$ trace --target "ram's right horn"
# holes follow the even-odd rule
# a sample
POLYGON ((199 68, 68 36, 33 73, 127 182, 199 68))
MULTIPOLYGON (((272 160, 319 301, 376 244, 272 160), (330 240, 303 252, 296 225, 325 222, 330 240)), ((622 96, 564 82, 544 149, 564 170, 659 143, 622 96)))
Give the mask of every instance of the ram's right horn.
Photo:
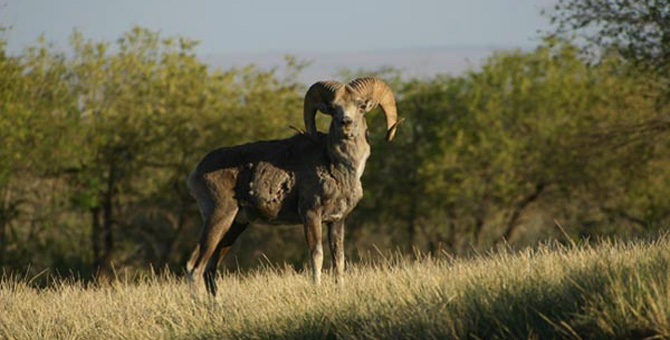
POLYGON ((353 80, 346 85, 348 90, 357 94, 365 100, 372 101, 372 105, 368 105, 368 111, 374 109, 377 105, 381 106, 386 118, 386 123, 387 129, 386 136, 386 140, 390 141, 394 138, 399 121, 398 121, 396 104, 392 90, 380 79, 367 77, 368 78, 360 78, 353 80))

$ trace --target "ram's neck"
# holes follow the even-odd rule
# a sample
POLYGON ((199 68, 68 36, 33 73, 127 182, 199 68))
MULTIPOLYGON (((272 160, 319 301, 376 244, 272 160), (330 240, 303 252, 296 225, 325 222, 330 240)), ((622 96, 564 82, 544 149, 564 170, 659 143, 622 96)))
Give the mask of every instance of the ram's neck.
POLYGON ((339 138, 333 137, 333 133, 328 135, 328 154, 331 160, 333 167, 340 172, 345 172, 359 181, 364 171, 366 162, 370 154, 370 146, 367 141, 365 132, 353 138, 339 138))

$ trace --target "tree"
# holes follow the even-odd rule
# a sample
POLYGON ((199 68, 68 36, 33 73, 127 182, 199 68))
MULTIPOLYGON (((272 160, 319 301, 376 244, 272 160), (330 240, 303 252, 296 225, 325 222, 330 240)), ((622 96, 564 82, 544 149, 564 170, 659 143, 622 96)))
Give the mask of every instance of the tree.
POLYGON ((670 3, 665 0, 648 0, 644 1, 622 0, 559 0, 552 11, 545 12, 556 26, 553 34, 563 35, 567 33, 576 32, 592 47, 615 50, 622 56, 636 65, 662 73, 670 71, 670 3))
MULTIPOLYGON (((44 40, 40 39, 39 46, 27 49, 21 56, 10 56, 0 49, 0 138, 2 145, 0 156, 0 266, 11 262, 24 266, 29 262, 19 254, 7 260, 9 242, 27 242, 38 247, 49 241, 41 238, 42 231, 51 227, 61 201, 54 199, 44 206, 33 204, 36 198, 50 197, 49 188, 61 186, 55 179, 58 169, 67 167, 78 162, 77 150, 78 138, 73 132, 78 128, 79 121, 75 102, 70 95, 65 76, 67 65, 64 55, 50 52, 44 40), (25 224, 31 228, 11 227, 21 218, 25 224)), ((21 252, 20 248, 12 247, 16 255, 21 252)))
MULTIPOLYGON (((76 32, 72 41, 75 53, 72 69, 71 85, 81 105, 81 114, 88 124, 82 129, 87 141, 84 150, 88 157, 72 178, 77 205, 88 209, 91 217, 91 241, 94 267, 103 274, 111 272, 112 260, 116 259, 117 266, 148 259, 155 265, 164 267, 174 250, 175 244, 184 230, 190 207, 194 203, 185 189, 184 180, 192 168, 207 151, 223 145, 231 145, 259 138, 267 139, 291 131, 280 126, 297 118, 299 104, 298 85, 290 79, 280 80, 275 75, 275 70, 264 71, 251 67, 226 71, 213 71, 199 61, 193 52, 196 42, 182 38, 161 38, 158 33, 136 27, 117 41, 118 52, 109 54, 108 44, 86 41, 76 32)), ((289 61, 289 68, 300 68, 299 63, 289 61)))
POLYGON ((393 235, 403 231, 393 243, 402 242, 428 250, 445 249, 458 252, 503 241, 532 241, 534 236, 524 235, 519 231, 531 218, 540 222, 546 216, 552 217, 541 227, 547 232, 553 228, 553 218, 558 218, 586 234, 612 231, 611 226, 636 224, 641 231, 667 218, 661 211, 665 205, 660 193, 669 190, 665 185, 649 190, 650 182, 664 183, 658 166, 664 163, 662 153, 665 137, 652 131, 659 126, 646 124, 659 119, 656 99, 662 97, 662 89, 654 78, 642 73, 626 72, 627 64, 613 55, 597 65, 589 65, 580 58, 576 46, 551 39, 531 53, 509 52, 495 54, 483 66, 482 71, 473 71, 461 77, 437 77, 431 80, 407 81, 399 92, 399 113, 407 119, 393 143, 376 142, 366 173, 366 196, 356 217, 377 229, 376 235, 393 235), (632 189, 647 193, 644 200, 632 197, 626 192, 632 189))
MULTIPOLYGON (((665 164, 659 150, 664 149, 670 129, 668 101, 670 90, 670 8, 670 2, 663 0, 633 1, 624 0, 559 0, 552 12, 547 12, 556 29, 549 34, 563 36, 575 33, 582 37, 586 43, 583 50, 600 56, 602 60, 621 58, 627 62, 619 65, 612 72, 627 73, 629 77, 621 77, 624 82, 633 81, 640 92, 623 95, 628 102, 637 101, 640 106, 633 108, 631 114, 637 118, 621 124, 610 126, 594 133, 598 146, 591 149, 611 149, 646 155, 645 163, 649 166, 637 170, 651 171, 648 180, 637 181, 633 180, 627 182, 625 187, 630 190, 640 190, 639 194, 651 199, 629 199, 625 205, 621 201, 603 209, 610 217, 625 220, 643 229, 658 225, 666 217, 668 207, 658 199, 659 192, 666 192, 667 188, 662 179, 657 178, 660 164, 665 164), (643 202, 646 208, 642 209, 637 205, 643 202), (652 179, 659 185, 650 186, 652 179)), ((623 97, 611 96, 612 102, 621 102, 623 97)))

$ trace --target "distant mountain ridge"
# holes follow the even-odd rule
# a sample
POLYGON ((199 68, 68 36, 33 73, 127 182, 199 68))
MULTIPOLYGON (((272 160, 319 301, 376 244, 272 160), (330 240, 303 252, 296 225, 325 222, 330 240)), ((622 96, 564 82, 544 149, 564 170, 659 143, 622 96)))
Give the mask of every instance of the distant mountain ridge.
POLYGON ((526 51, 529 47, 501 46, 467 46, 463 47, 438 47, 393 49, 353 52, 276 52, 252 53, 228 53, 204 54, 200 59, 214 68, 227 69, 233 67, 241 67, 253 64, 265 69, 275 67, 282 68, 285 64, 284 55, 294 55, 300 60, 307 60, 313 63, 298 76, 300 81, 307 83, 320 79, 336 78, 340 70, 344 69, 353 70, 376 70, 386 67, 392 67, 402 71, 403 76, 410 78, 429 78, 439 74, 446 74, 457 75, 470 69, 477 69, 495 51, 521 49, 526 51))

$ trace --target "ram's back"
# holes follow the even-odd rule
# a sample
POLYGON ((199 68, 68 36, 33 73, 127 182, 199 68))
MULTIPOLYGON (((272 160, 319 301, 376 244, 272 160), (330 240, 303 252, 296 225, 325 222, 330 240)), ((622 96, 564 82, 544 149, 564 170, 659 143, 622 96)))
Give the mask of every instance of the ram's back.
POLYGON ((249 220, 261 220, 268 223, 301 223, 298 215, 299 191, 315 190, 319 183, 318 174, 326 168, 328 161, 325 144, 325 134, 319 134, 316 140, 303 135, 297 135, 286 139, 254 142, 237 146, 221 148, 208 153, 195 170, 205 181, 210 192, 215 195, 219 191, 234 190, 235 198, 249 220))

